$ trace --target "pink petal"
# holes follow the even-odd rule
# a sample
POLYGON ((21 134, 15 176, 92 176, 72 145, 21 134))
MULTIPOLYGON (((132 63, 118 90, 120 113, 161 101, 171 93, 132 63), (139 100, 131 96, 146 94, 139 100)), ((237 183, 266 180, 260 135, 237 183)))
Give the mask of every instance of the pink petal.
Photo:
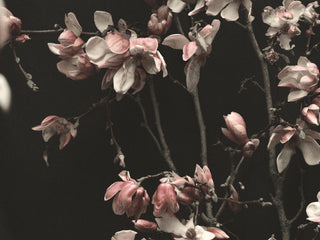
POLYGON ((59 149, 61 150, 62 149, 68 144, 71 138, 71 134, 69 132, 65 134, 61 134, 59 139, 60 141, 59 149))
POLYGON ((130 52, 131 50, 131 49, 137 46, 139 46, 143 47, 144 51, 150 52, 151 53, 156 54, 158 46, 158 42, 157 39, 153 38, 131 38, 130 41, 130 52))
POLYGON ((286 143, 283 148, 279 154, 277 158, 277 164, 278 172, 281 173, 282 173, 284 169, 286 169, 288 165, 290 162, 292 156, 295 152, 295 148, 290 143, 286 143))
POLYGON ((117 215, 122 215, 127 209, 131 205, 132 201, 132 197, 135 193, 138 188, 138 187, 135 183, 131 183, 131 181, 129 185, 129 183, 125 185, 122 189, 116 196, 113 201, 113 205, 112 205, 114 213, 117 215))
POLYGON ((160 59, 161 65, 161 69, 163 73, 163 77, 166 77, 168 74, 166 66, 167 66, 167 65, 163 57, 159 51, 157 51, 156 56, 160 59))
POLYGON ((120 190, 124 187, 123 186, 127 184, 127 182, 122 182, 118 181, 114 183, 107 188, 104 198, 104 201, 108 201, 109 200, 120 191, 122 191, 120 190))
POLYGON ((184 35, 180 34, 173 34, 167 37, 163 40, 162 45, 168 46, 174 49, 178 49, 179 50, 183 49, 183 48, 189 41, 184 35))
POLYGON ((294 129, 292 130, 287 132, 283 135, 282 136, 280 140, 281 143, 283 144, 289 141, 295 133, 297 131, 294 129))
POLYGON ((183 60, 186 61, 192 57, 194 55, 198 48, 197 43, 195 41, 191 41, 193 42, 190 42, 184 45, 183 50, 183 60))
POLYGON ((105 39, 106 42, 109 49, 114 53, 118 54, 122 54, 129 50, 129 41, 123 37, 123 35, 118 32, 114 32, 112 33, 108 33, 105 39))
POLYGON ((136 229, 143 232, 153 232, 157 230, 157 226, 156 223, 148 221, 143 219, 140 219, 136 221, 133 221, 134 224, 136 229))
POLYGON ((215 238, 220 239, 226 239, 230 238, 224 231, 218 228, 210 227, 209 229, 208 227, 206 231, 212 232, 215 236, 215 238))
POLYGON ((235 143, 240 145, 242 143, 240 142, 239 142, 237 138, 226 128, 221 128, 222 132, 227 138, 235 143))
POLYGON ((114 24, 112 19, 112 15, 110 13, 103 11, 95 11, 94 14, 94 21, 95 25, 97 28, 101 33, 107 30, 108 26, 113 26, 114 24))
POLYGON ((70 12, 69 13, 65 15, 65 22, 67 29, 72 31, 77 37, 79 37, 82 31, 82 28, 77 19, 74 13, 70 12))

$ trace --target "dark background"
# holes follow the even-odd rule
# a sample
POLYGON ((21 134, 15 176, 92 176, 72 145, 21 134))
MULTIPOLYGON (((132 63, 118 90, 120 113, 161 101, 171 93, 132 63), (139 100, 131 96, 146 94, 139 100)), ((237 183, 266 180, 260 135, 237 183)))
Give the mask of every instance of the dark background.
MULTIPOLYGON (((50 168, 46 167, 42 157, 45 146, 40 133, 30 130, 33 126, 38 125, 47 115, 57 115, 68 118, 85 112, 91 105, 106 94, 99 89, 104 71, 89 79, 81 81, 73 81, 65 77, 56 70, 56 63, 60 60, 47 49, 47 42, 57 42, 58 33, 45 35, 30 35, 31 39, 16 50, 25 70, 33 75, 33 79, 41 89, 38 93, 34 93, 26 86, 23 76, 16 65, 9 47, 3 49, 0 60, 0 71, 7 77, 12 89, 12 108, 8 114, 0 113, 0 240, 38 240, 80 240, 89 239, 96 240, 109 239, 115 231, 128 228, 133 226, 125 216, 115 216, 112 211, 111 202, 104 202, 103 198, 106 188, 113 182, 118 180, 117 175, 121 169, 112 162, 116 152, 110 144, 110 135, 105 132, 107 117, 104 109, 100 109, 81 119, 77 137, 73 140, 61 151, 54 149, 49 155, 50 168)), ((263 94, 252 85, 248 85, 248 90, 238 95, 241 80, 254 75, 260 81, 259 66, 245 32, 235 24, 222 21, 222 25, 216 38, 213 43, 213 51, 201 73, 199 88, 201 104, 207 131, 209 164, 216 186, 224 182, 228 174, 229 161, 225 152, 213 145, 218 138, 231 145, 221 134, 220 127, 224 125, 223 115, 235 111, 240 113, 245 118, 249 136, 267 125, 267 119, 263 94)), ((64 14, 71 11, 75 13, 84 31, 96 31, 93 21, 94 10, 103 10, 111 12, 115 23, 121 17, 129 23, 146 23, 150 15, 150 11, 142 0, 97 0, 93 1, 59 0, 54 1, 26 0, 9 0, 7 6, 23 23, 23 29, 52 29, 54 24, 64 25, 64 14)), ((200 159, 199 133, 192 100, 189 94, 166 78, 162 80, 159 75, 156 80, 156 90, 160 107, 162 123, 172 155, 181 175, 188 174, 192 176, 195 165, 200 159)), ((156 173, 167 168, 146 130, 141 126, 142 118, 136 103, 127 98, 112 105, 112 116, 114 131, 126 157, 126 164, 133 178, 138 178, 144 175, 156 173)), ((259 240, 268 239, 273 232, 279 237, 279 223, 274 209, 251 206, 230 219, 234 221, 226 226, 238 235, 241 240, 259 240)), ((239 193, 242 200, 264 198, 270 201, 269 194, 272 190, 268 173, 268 164, 265 151, 266 140, 263 140, 259 149, 252 159, 246 160, 239 173, 239 179, 247 188, 239 193)), ((289 172, 289 180, 285 185, 289 197, 285 200, 289 216, 293 215, 298 205, 299 196, 297 192, 298 174, 297 167, 299 162, 306 170, 304 192, 308 203, 316 200, 316 194, 320 188, 319 174, 320 167, 306 167, 298 156, 293 159, 289 172)), ((181 52, 160 46, 160 51, 164 56, 168 65, 168 70, 173 77, 184 83, 183 63, 181 59, 181 52)), ((267 26, 261 22, 260 15, 264 6, 269 5, 275 7, 280 5, 280 1, 267 1, 255 0, 253 12, 256 17, 254 27, 261 47, 266 46, 266 40, 264 36, 267 26)), ((148 86, 141 93, 151 126, 155 130, 151 103, 148 86)), ((289 55, 295 65, 299 55, 303 54, 306 39, 303 32, 295 44, 303 47, 295 49, 296 56, 289 55)), ((270 66, 271 79, 276 86, 277 67, 270 66)), ((305 223, 305 212, 296 223, 305 223)), ((316 54, 309 58, 315 63, 319 63, 316 54)), ((276 90, 277 94, 288 93, 283 90, 276 90)), ((222 194, 221 188, 217 187, 218 193, 222 194)), ((290 105, 295 111, 295 104, 290 105)), ((234 185, 239 190, 239 184, 234 185)))

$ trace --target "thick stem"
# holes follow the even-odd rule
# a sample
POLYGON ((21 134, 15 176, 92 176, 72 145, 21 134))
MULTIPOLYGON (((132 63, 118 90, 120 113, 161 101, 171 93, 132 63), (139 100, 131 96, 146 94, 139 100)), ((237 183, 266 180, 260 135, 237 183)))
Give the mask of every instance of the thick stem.
MULTIPOLYGON (((277 171, 276 162, 276 157, 275 148, 270 148, 269 151, 269 170, 271 178, 273 183, 275 195, 272 197, 273 203, 277 210, 280 223, 282 236, 282 240, 290 240, 290 229, 291 225, 286 216, 286 215, 283 203, 283 198, 284 176, 280 176, 277 171)), ((261 69, 263 82, 264 83, 265 97, 267 107, 268 119, 269 124, 272 122, 274 117, 272 99, 270 81, 269 77, 268 66, 265 61, 263 53, 261 51, 256 39, 251 23, 248 23, 247 27, 248 35, 254 51, 259 61, 261 69)), ((269 128, 269 136, 271 135, 273 128, 269 128)))
POLYGON ((201 158, 202 166, 208 165, 207 156, 207 148, 206 131, 206 127, 204 122, 200 104, 198 92, 198 91, 197 87, 192 93, 195 109, 196 114, 198 122, 200 134, 201 146, 201 158))
POLYGON ((162 145, 163 153, 163 155, 171 171, 176 171, 176 168, 170 154, 170 151, 166 141, 164 133, 162 128, 159 109, 157 98, 155 93, 154 82, 154 81, 151 77, 149 80, 149 84, 150 94, 154 111, 155 121, 156 126, 158 133, 161 145, 162 145))

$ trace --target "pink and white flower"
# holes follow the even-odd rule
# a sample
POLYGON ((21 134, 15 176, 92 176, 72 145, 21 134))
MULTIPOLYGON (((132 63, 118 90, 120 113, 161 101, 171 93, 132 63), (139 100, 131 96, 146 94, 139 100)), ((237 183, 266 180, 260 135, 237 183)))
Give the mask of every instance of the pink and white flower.
POLYGON ((87 78, 97 73, 97 67, 90 62, 87 57, 85 53, 80 54, 82 55, 77 55, 73 57, 65 59, 57 63, 57 69, 67 77, 73 80, 82 80, 87 78))
POLYGON ((61 44, 49 43, 48 42, 48 46, 51 52, 57 55, 61 58, 63 59, 72 57, 78 54, 79 54, 83 53, 82 48, 84 44, 84 42, 80 37, 82 30, 82 28, 77 19, 74 13, 71 12, 66 15, 65 16, 65 22, 66 28, 60 35, 58 39, 59 43, 61 44))
POLYGON ((319 71, 316 65, 312 63, 305 57, 300 57, 298 61, 298 65, 292 66, 287 66, 281 70, 277 77, 281 80, 278 85, 280 87, 290 87, 290 92, 288 96, 288 102, 293 102, 303 98, 309 94, 307 93, 313 92, 317 87, 319 80, 319 71))
POLYGON ((123 215, 125 212, 129 218, 133 216, 136 219, 140 218, 141 215, 146 212, 150 199, 148 194, 146 190, 142 187, 140 187, 134 179, 131 179, 129 172, 124 170, 125 171, 120 172, 119 177, 124 181, 118 181, 109 186, 105 194, 104 200, 107 201, 114 197, 112 205, 113 210, 116 215, 123 215))
POLYGON ((318 201, 316 202, 311 202, 306 208, 306 212, 308 217, 307 220, 320 224, 320 192, 318 192, 317 197, 318 201))
POLYGON ((245 122, 241 115, 235 112, 231 112, 231 113, 224 117, 227 127, 228 128, 221 128, 223 134, 230 140, 235 143, 239 145, 242 145, 242 151, 244 156, 247 157, 251 157, 254 152, 258 147, 260 142, 259 139, 249 139, 247 135, 245 122))
POLYGON ((248 13, 248 19, 251 23, 254 19, 254 18, 251 14, 252 8, 252 4, 251 0, 205 0, 205 5, 206 3, 207 9, 206 14, 208 15, 215 16, 219 14, 220 11, 221 13, 221 17, 228 21, 234 21, 238 20, 239 16, 239 8, 241 4, 245 7, 248 13))
POLYGON ((286 169, 290 162, 291 158, 295 153, 297 148, 301 151, 304 159, 307 164, 311 166, 316 165, 320 163, 320 147, 315 139, 320 140, 320 133, 309 129, 306 123, 298 118, 297 123, 298 128, 294 128, 289 126, 278 125, 274 130, 269 140, 268 147, 269 149, 274 147, 280 142, 284 145, 281 151, 277 157, 277 166, 279 173, 283 172, 285 168, 286 169))
POLYGON ((59 135, 59 140, 60 142, 59 149, 63 149, 69 142, 71 139, 71 137, 75 138, 77 133, 77 128, 76 130, 75 125, 64 118, 58 116, 53 115, 46 117, 41 123, 41 125, 36 126, 31 129, 37 131, 42 131, 42 136, 45 142, 48 142, 50 138, 54 136, 55 135, 59 135))
POLYGON ((301 32, 298 26, 298 22, 300 18, 303 14, 305 10, 305 6, 299 1, 291 0, 283 0, 283 5, 275 9, 269 6, 265 7, 262 16, 263 22, 270 26, 265 36, 273 37, 278 36, 279 41, 280 43, 280 47, 286 50, 291 50, 294 46, 290 46, 290 42, 293 37, 299 35, 301 32))
POLYGON ((180 34, 174 34, 167 37, 163 40, 162 44, 170 47, 174 49, 183 50, 183 54, 182 57, 184 61, 190 60, 186 65, 185 69, 186 77, 186 84, 189 91, 192 92, 196 89, 200 76, 200 67, 204 65, 206 61, 206 57, 211 53, 212 48, 211 44, 217 33, 220 27, 220 21, 216 19, 212 21, 211 25, 208 24, 198 32, 194 34, 195 36, 191 33, 188 34, 192 41, 189 41, 184 35, 180 34))

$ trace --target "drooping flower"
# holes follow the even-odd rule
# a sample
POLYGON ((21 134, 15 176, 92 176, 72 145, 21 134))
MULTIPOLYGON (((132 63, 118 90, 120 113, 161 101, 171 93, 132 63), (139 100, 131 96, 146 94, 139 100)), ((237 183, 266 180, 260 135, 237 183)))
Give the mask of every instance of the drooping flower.
POLYGON ((66 28, 60 35, 58 39, 59 43, 61 44, 49 43, 48 42, 48 46, 51 52, 57 55, 61 58, 63 59, 72 57, 78 54, 79 54, 83 53, 82 48, 83 44, 84 46, 84 42, 80 37, 81 31, 82 33, 82 28, 77 19, 74 13, 70 12, 69 13, 65 15, 65 22, 66 28))
POLYGON ((227 127, 228 128, 221 128, 223 134, 230 140, 235 143, 239 145, 242 145, 242 151, 244 156, 247 157, 251 157, 252 155, 259 145, 260 142, 259 139, 249 139, 247 135, 245 122, 241 115, 235 112, 231 112, 231 113, 224 117, 227 127))
POLYGON ((148 23, 148 28, 151 33, 157 35, 161 36, 165 34, 168 30, 170 27, 172 22, 173 16, 169 9, 166 5, 162 5, 161 7, 157 9, 157 12, 152 14, 148 23))
POLYGON ((278 77, 280 81, 278 85, 280 87, 290 87, 290 92, 288 96, 288 102, 296 101, 308 95, 308 93, 315 90, 319 81, 319 71, 316 65, 312 63, 305 57, 300 57, 298 61, 298 65, 292 66, 287 66, 279 72, 278 77))
POLYGON ((134 240, 135 238, 135 234, 136 236, 137 232, 130 230, 122 230, 117 232, 112 236, 111 240, 134 240))
POLYGON ((0 107, 3 111, 7 112, 9 110, 11 103, 11 90, 9 85, 5 77, 1 74, 0 75, 0 107))
POLYGON ((302 114, 304 118, 305 121, 311 124, 317 125, 318 127, 320 119, 319 108, 320 107, 315 104, 311 104, 308 106, 303 108, 302 110, 302 114))
POLYGON ((318 223, 320 224, 320 192, 318 192, 317 197, 318 201, 316 202, 311 202, 306 208, 306 212, 308 217, 307 220, 318 223))
POLYGON ((82 80, 87 78, 97 73, 97 67, 90 62, 87 58, 86 54, 82 53, 81 55, 77 55, 73 57, 65 59, 57 63, 57 69, 67 77, 73 80, 82 80))
POLYGON ((142 232, 153 232, 157 230, 157 226, 156 223, 148 221, 149 220, 140 219, 139 220, 133 221, 134 225, 136 229, 142 232))
POLYGON ((36 126, 31 129, 37 131, 42 131, 42 136, 45 142, 48 142, 50 138, 54 136, 55 135, 59 135, 59 140, 60 142, 59 149, 63 149, 69 142, 71 138, 71 135, 74 139, 75 138, 77 133, 77 129, 75 128, 74 124, 70 122, 64 118, 57 116, 53 115, 46 117, 41 123, 41 125, 36 126))
POLYGON ((304 5, 300 1, 290 0, 283 0, 283 5, 275 9, 269 6, 265 7, 262 16, 263 22, 270 26, 265 36, 273 37, 278 35, 279 40, 281 49, 289 50, 295 46, 290 46, 290 42, 292 37, 299 35, 301 32, 297 24, 305 9, 304 5))
POLYGON ((177 201, 177 197, 173 186, 169 183, 160 183, 157 188, 156 192, 154 194, 152 200, 153 205, 154 203, 154 208, 153 215, 156 217, 162 217, 163 215, 176 213, 179 209, 179 205, 177 201))
POLYGON ((268 147, 269 149, 274 147, 280 142, 284 145, 281 151, 277 157, 277 167, 280 174, 284 169, 286 169, 290 162, 291 158, 295 153, 297 148, 301 151, 304 159, 307 164, 312 166, 320 163, 320 148, 319 144, 314 139, 320 139, 320 133, 309 129, 306 123, 300 119, 297 119, 296 125, 297 124, 298 128, 294 128, 289 126, 278 125, 274 130, 269 140, 268 147))
POLYGON ((116 215, 122 215, 126 213, 128 217, 133 217, 136 219, 140 218, 141 215, 146 212, 150 199, 148 194, 144 188, 139 186, 135 180, 131 178, 129 172, 124 170, 125 171, 120 172, 119 177, 124 181, 118 181, 109 186, 105 194, 104 200, 107 201, 114 197, 112 205, 113 210, 116 215))
POLYGON ((238 20, 239 16, 239 8, 241 4, 245 7, 248 13, 248 19, 251 23, 254 19, 254 18, 251 14, 252 8, 252 4, 251 0, 205 0, 205 5, 206 3, 207 9, 206 14, 209 15, 214 16, 218 15, 221 10, 221 17, 228 21, 234 21, 238 20))
POLYGON ((188 90, 192 92, 196 89, 200 76, 200 67, 204 65, 206 61, 206 57, 211 53, 212 48, 211 44, 218 31, 220 27, 220 21, 216 19, 212 21, 211 25, 208 24, 198 32, 197 31, 193 34, 189 32, 189 35, 193 41, 189 41, 184 35, 180 34, 174 34, 169 36, 165 38, 162 44, 170 47, 176 49, 183 50, 183 54, 182 57, 184 61, 190 60, 186 65, 185 69, 186 77, 186 82, 188 90))

